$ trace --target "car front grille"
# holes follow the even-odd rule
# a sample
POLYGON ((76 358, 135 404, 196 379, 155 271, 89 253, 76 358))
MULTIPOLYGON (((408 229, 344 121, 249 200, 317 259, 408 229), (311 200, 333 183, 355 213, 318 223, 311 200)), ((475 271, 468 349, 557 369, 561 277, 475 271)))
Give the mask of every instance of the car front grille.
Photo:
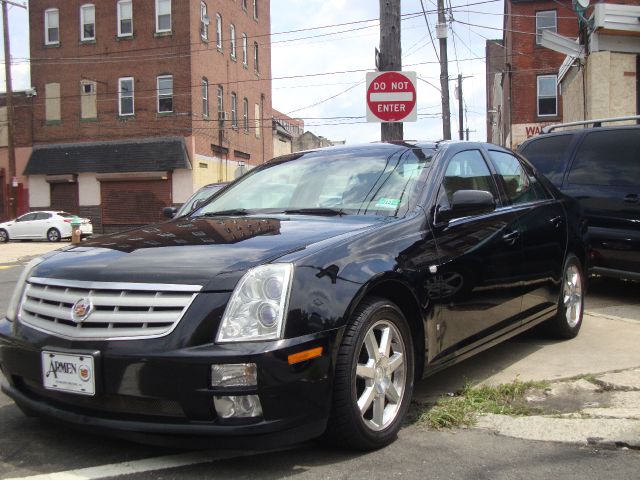
POLYGON ((136 283, 80 282, 32 277, 28 280, 20 307, 20 322, 42 331, 66 338, 85 340, 117 340, 159 337, 170 333, 178 323, 194 299, 201 287, 197 285, 144 284, 136 283), (77 315, 79 310, 82 315, 77 315))

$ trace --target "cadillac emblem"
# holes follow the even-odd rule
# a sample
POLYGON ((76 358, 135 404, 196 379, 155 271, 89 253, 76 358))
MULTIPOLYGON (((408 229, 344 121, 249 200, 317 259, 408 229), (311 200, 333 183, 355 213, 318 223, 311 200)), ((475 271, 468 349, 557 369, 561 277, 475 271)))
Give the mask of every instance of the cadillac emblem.
POLYGON ((76 323, 79 324, 85 321, 90 315, 93 311, 94 308, 90 298, 85 297, 77 301, 73 306, 71 310, 71 320, 76 323))

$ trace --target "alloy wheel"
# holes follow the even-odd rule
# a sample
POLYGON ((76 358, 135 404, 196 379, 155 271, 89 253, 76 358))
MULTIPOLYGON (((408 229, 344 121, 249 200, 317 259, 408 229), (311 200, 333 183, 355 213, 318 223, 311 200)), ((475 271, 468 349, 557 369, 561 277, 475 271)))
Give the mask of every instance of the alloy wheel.
POLYGON ((364 425, 371 430, 376 431, 384 430, 397 418, 405 391, 407 375, 407 364, 405 360, 405 342, 398 328, 388 320, 380 320, 369 328, 363 340, 360 350, 355 371, 356 402, 364 425))
POLYGON ((579 269, 575 265, 571 264, 566 268, 563 291, 563 302, 565 310, 565 316, 569 327, 573 328, 578 324, 581 318, 583 303, 582 281, 579 269))

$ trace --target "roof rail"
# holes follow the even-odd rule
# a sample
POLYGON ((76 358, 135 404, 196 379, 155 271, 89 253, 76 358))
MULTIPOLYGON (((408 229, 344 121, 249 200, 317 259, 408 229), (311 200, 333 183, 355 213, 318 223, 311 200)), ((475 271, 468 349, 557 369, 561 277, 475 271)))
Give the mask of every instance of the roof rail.
POLYGON ((635 115, 633 116, 617 117, 597 119, 565 123, 550 125, 543 127, 541 133, 549 133, 556 129, 566 127, 585 125, 593 124, 593 127, 598 127, 602 126, 602 123, 619 122, 633 120, 640 121, 640 115, 635 115))

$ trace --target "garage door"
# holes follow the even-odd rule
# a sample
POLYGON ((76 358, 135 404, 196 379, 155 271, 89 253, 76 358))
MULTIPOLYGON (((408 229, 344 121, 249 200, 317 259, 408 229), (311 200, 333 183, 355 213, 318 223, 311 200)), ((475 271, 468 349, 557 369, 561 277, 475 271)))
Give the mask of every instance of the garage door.
POLYGON ((50 183, 51 199, 51 210, 62 210, 77 215, 79 212, 78 189, 78 184, 69 182, 67 183, 50 183))
POLYGON ((106 226, 117 225, 129 226, 149 224, 163 220, 162 209, 171 204, 171 180, 147 180, 145 181, 101 181, 102 224, 106 226))

